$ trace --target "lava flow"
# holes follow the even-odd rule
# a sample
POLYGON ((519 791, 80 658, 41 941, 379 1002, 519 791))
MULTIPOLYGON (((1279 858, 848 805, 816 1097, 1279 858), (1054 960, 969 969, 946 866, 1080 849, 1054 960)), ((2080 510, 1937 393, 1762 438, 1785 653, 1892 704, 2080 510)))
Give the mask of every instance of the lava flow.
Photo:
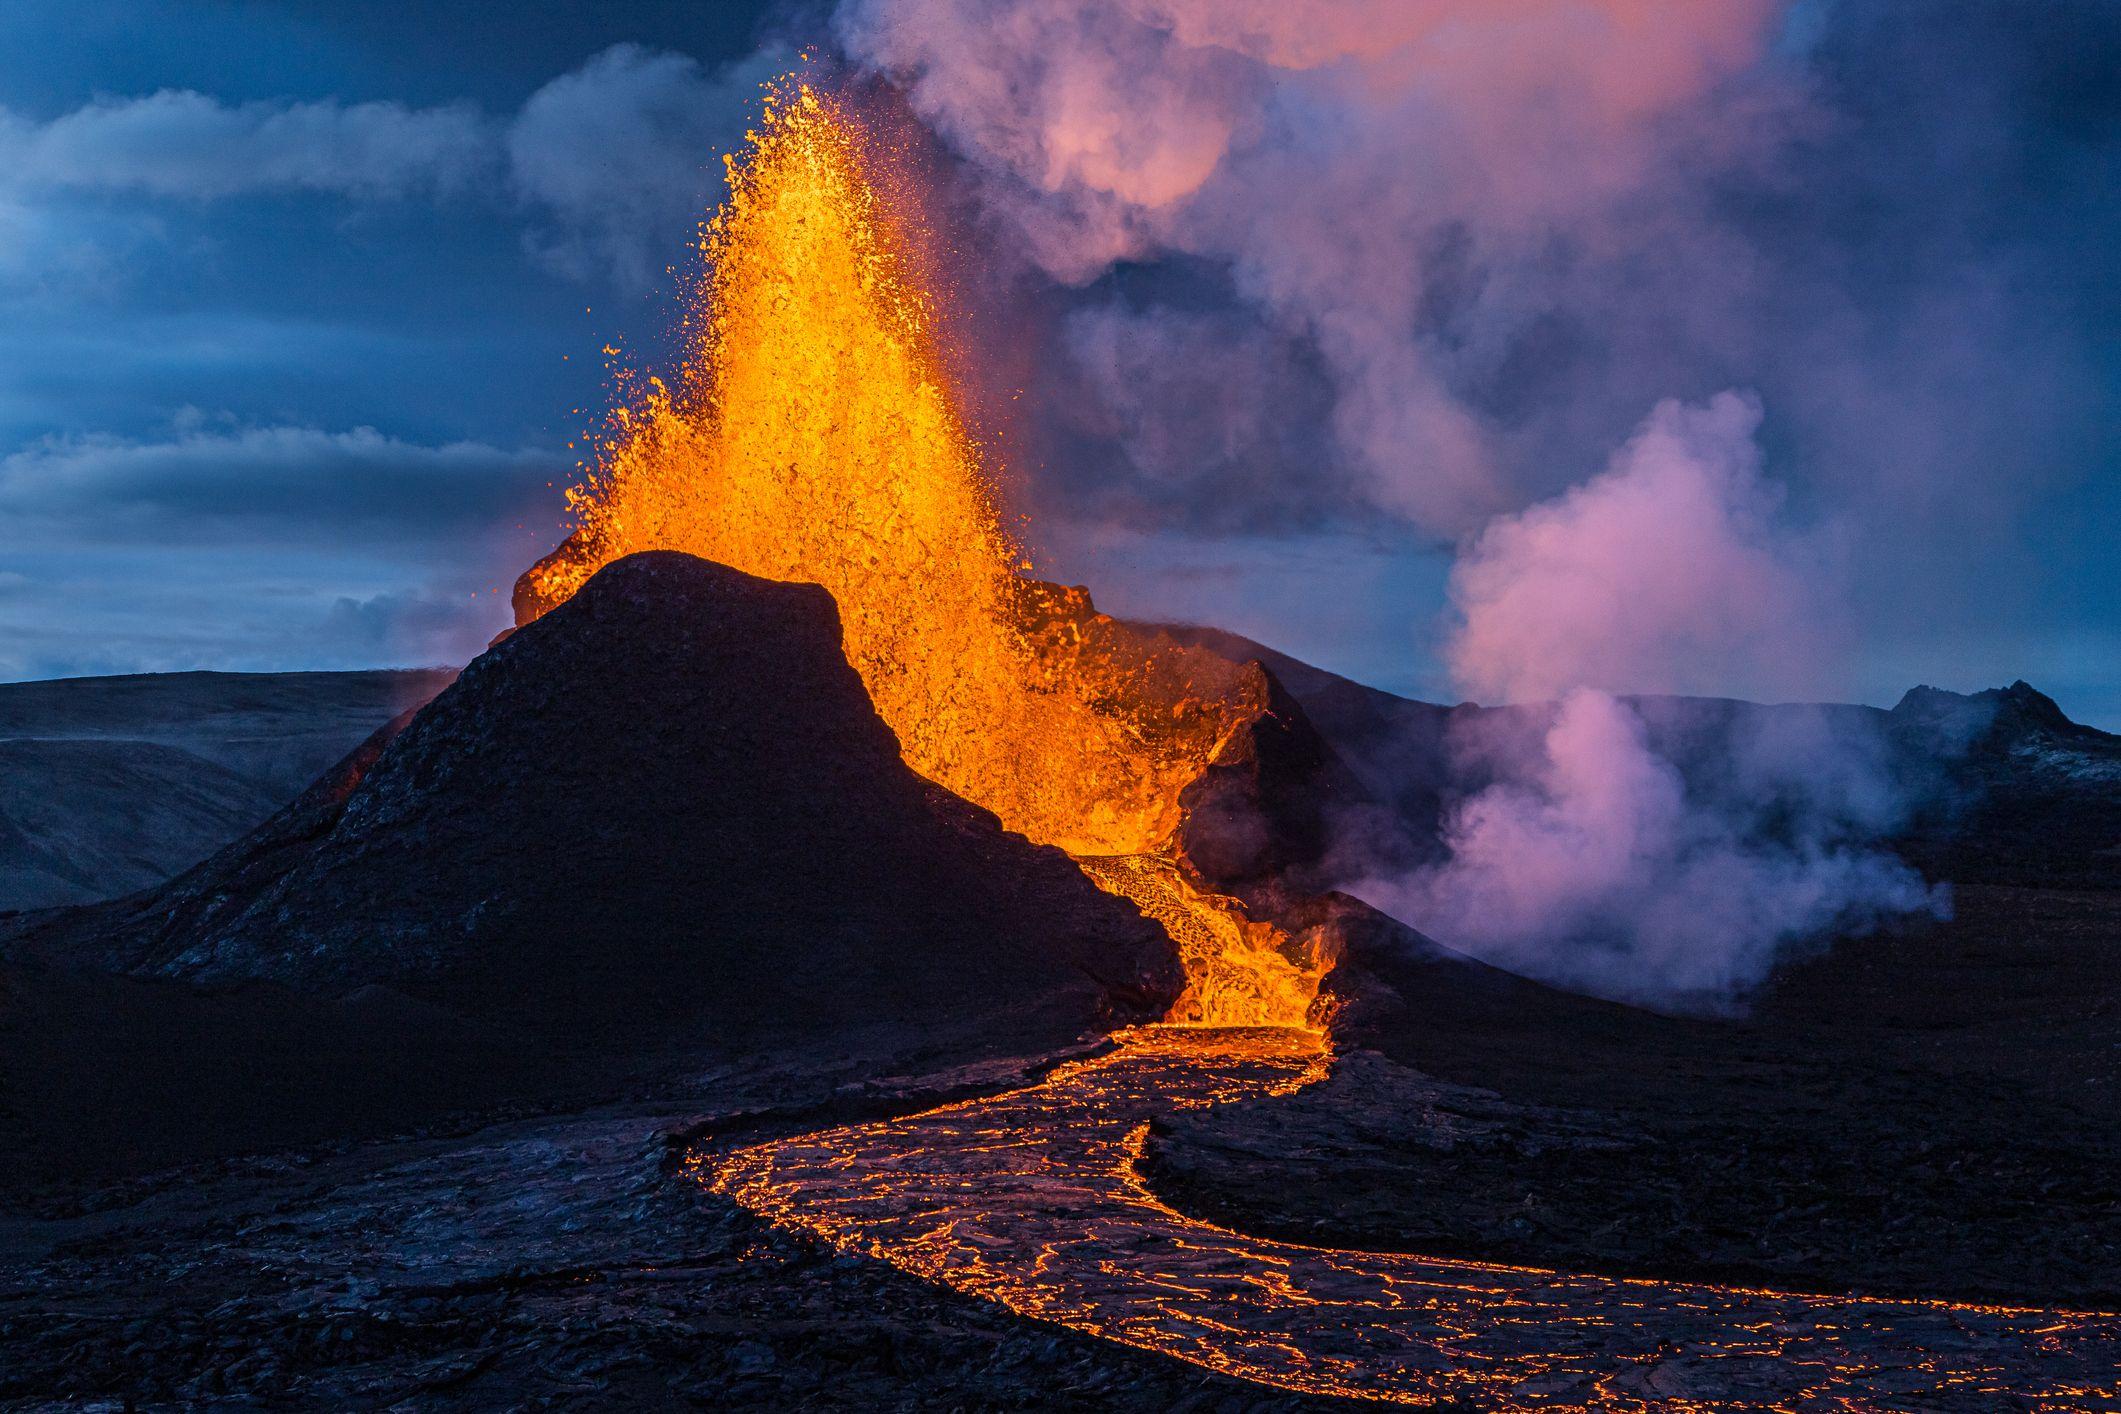
POLYGON ((2121 1315, 1792 1293, 1589 1275, 1401 1254, 1335 1250, 1251 1237, 1183 1214, 1158 1199, 1142 1179, 1139 1162, 1155 1118, 1172 1110, 1285 1093, 1320 1077, 1327 1062, 1310 1034, 1271 1030, 1223 1031, 1158 1027, 1128 1037, 1114 1054, 1063 1068, 1031 1088, 892 1121, 855 1125, 693 1158, 697 1178, 772 1222, 1031 1316, 1281 1389, 1421 1405, 1514 1410, 2028 1410, 2048 1414, 2117 1407, 2121 1315))
POLYGON ((763 577, 821 583, 840 605, 847 653, 913 769, 994 813, 1010 828, 1075 855, 1100 885, 1134 899, 1175 933, 1190 983, 1172 1018, 1218 1024, 1305 1024, 1323 968, 1275 930, 1188 879, 1173 859, 1182 790, 1199 778, 1235 729, 1266 707, 1260 673, 1096 614, 1083 591, 1038 582, 996 513, 992 480, 957 408, 908 192, 887 203, 871 174, 894 161, 841 103, 802 85, 772 98, 746 161, 729 163, 731 195, 701 241, 706 268, 688 319, 692 356, 673 380, 648 380, 639 399, 618 409, 585 482, 569 493, 576 531, 517 585, 519 623, 565 600, 601 566, 635 550, 680 549, 763 577))

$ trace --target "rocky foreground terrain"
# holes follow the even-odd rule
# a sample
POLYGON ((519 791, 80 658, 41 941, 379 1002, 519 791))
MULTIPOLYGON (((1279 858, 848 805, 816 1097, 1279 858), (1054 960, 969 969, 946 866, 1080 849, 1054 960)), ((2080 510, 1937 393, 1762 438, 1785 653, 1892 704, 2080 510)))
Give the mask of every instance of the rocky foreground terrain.
POLYGON ((2121 1303, 2121 892, 1961 887, 1956 918, 1843 941, 1830 953, 1786 968, 1741 1019, 1669 1018, 1479 974, 1441 954, 1425 964, 1375 954, 1392 1002, 1344 1029, 1332 1077, 1293 1095, 1192 1111, 1158 1124, 1145 1163, 1156 1191, 1179 1206, 1244 1230, 1317 1244, 1795 1289, 2112 1309, 2121 1303))
POLYGON ((678 1160, 703 1136, 740 1140, 882 1112, 910 1110, 966 1090, 1001 1088, 1025 1076, 1021 1061, 937 1069, 938 1057, 981 1042, 959 1034, 896 1055, 850 1037, 849 1054, 797 1064, 737 1065, 668 1078, 625 1104, 198 1166, 132 1183, 80 1186, 14 1207, 0 1227, 0 1406, 419 1409, 812 1408, 858 1410, 1112 1409, 1227 1413, 1328 1407, 1021 1319, 999 1308, 773 1229, 683 1175, 678 1160))

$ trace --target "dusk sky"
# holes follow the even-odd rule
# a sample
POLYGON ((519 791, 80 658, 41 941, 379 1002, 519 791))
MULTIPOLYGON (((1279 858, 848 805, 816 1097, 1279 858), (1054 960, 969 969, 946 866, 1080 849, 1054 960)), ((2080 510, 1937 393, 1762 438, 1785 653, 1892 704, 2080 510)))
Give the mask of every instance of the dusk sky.
POLYGON ((1508 27, 1467 0, 1423 0, 1392 33, 1277 30, 1270 7, 1161 0, 853 0, 834 6, 536 4, 168 3, 9 1, 0 25, 0 679, 190 668, 285 669, 464 662, 504 623, 513 576, 557 541, 574 440, 608 402, 607 343, 653 367, 674 317, 677 279, 766 82, 810 45, 896 84, 952 164, 952 186, 1023 397, 1011 445, 1045 568, 1123 613, 1214 622, 1377 685, 1429 697, 1538 695, 1570 684, 1890 702, 1916 681, 1967 690, 2028 678, 2081 720, 2121 728, 2121 6, 2110 0, 1736 0, 1715 19, 1628 28, 1620 0, 1545 5, 1508 27), (1482 657, 1496 623, 1598 648, 1550 682, 1482 657), (1631 584, 1605 616, 1576 615, 1584 575, 1631 584))

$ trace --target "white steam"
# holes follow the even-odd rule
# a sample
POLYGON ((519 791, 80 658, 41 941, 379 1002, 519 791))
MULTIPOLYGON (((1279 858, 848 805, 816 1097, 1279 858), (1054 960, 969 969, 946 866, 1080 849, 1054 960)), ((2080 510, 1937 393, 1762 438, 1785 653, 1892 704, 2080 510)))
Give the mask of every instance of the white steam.
MULTIPOLYGON (((1350 890, 1451 945, 1509 970, 1602 995, 1652 1004, 1714 1009, 1761 981, 1787 945, 1834 930, 1866 929, 1888 914, 1945 909, 1947 899, 1894 857, 1836 838, 1849 821, 1829 818, 1782 841, 1765 840, 1747 830, 1745 820, 1692 798, 1677 768, 1648 745, 1643 721, 1631 705, 1597 690, 1577 689, 1564 698, 1536 753, 1515 764, 1511 776, 1463 802, 1446 825, 1447 864, 1408 875, 1363 880, 1350 890)), ((1825 763, 1799 759, 1779 763, 1803 772, 1825 763)))
POLYGON ((1795 532, 1778 521, 1779 495, 1764 477, 1756 435, 1763 414, 1756 399, 1725 392, 1701 407, 1662 403, 1604 473, 1554 499, 1493 521, 1460 557, 1449 582, 1453 605, 1463 621, 1446 650, 1453 676, 1469 694, 1485 700, 1541 700, 1575 687, 1654 693, 1803 691, 1817 684, 1840 648, 1841 575, 1830 534, 1795 532))
POLYGON ((1814 707, 1743 711, 1718 722, 1686 773, 1653 744, 1646 717, 1659 717, 1680 741, 1712 708, 1670 700, 1635 706, 1609 690, 1635 684, 1670 691, 1765 671, 1773 681, 1797 679, 1836 639, 1833 584, 1820 537, 1782 526, 1754 438, 1761 411, 1753 401, 1726 393, 1702 408, 1661 405, 1604 474, 1556 499, 1492 523, 1462 557, 1451 586, 1462 621, 1449 653, 1462 684, 1478 692, 1535 698, 1564 694, 1555 709, 1505 709, 1462 725, 1453 744, 1462 772, 1492 781, 1452 808, 1444 824, 1445 862, 1428 868, 1362 877, 1349 890, 1453 946, 1512 970, 1607 996, 1667 1005, 1719 1006, 1759 983, 1788 944, 1915 910, 1946 911, 1947 896, 1868 842, 1895 823, 1902 805, 1874 734, 1856 717, 1814 707))

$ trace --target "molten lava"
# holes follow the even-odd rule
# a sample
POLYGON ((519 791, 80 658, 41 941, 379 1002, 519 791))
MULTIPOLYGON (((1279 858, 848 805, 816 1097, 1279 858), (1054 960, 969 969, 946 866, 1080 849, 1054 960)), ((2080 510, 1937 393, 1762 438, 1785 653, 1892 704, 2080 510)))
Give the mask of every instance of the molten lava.
POLYGON ((688 323, 694 347, 678 375, 616 411, 587 479, 568 494, 576 532, 517 586, 518 620, 527 621, 567 598, 603 564, 642 549, 680 549, 767 578, 818 582, 839 602, 848 654, 913 769, 996 813, 1008 827, 1086 860, 1091 878, 1145 906, 1178 939, 1191 983, 1175 1017, 1224 1024, 1303 1024, 1323 967, 1298 961, 1282 936, 1187 882, 1176 865, 1125 859, 1171 852, 1181 796, 1237 726, 1266 708, 1260 674, 1095 614, 1085 594, 1026 578, 1024 553, 1001 526, 981 452, 958 413, 911 222, 882 198, 870 173, 889 161, 843 104, 803 86, 772 97, 745 162, 729 161, 730 196, 702 238, 706 267, 688 323))

